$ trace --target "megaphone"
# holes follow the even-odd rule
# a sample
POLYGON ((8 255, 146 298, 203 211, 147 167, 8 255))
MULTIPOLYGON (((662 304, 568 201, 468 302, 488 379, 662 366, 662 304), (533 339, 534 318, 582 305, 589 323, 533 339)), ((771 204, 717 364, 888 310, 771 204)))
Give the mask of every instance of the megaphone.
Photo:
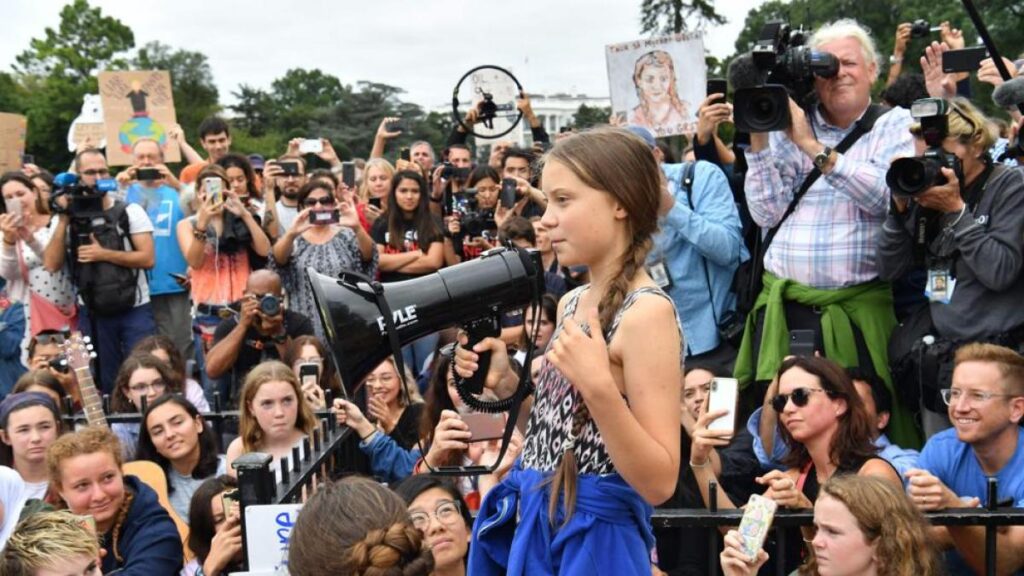
MULTIPOLYGON (((346 390, 353 391, 366 375, 393 353, 394 344, 403 345, 447 327, 458 325, 467 330, 471 345, 484 337, 500 335, 502 312, 521 308, 537 300, 544 291, 543 267, 538 252, 514 248, 497 248, 486 252, 478 258, 411 280, 382 284, 353 273, 344 273, 338 278, 324 275, 311 268, 306 269, 316 305, 346 390), (394 334, 388 331, 388 325, 394 326, 394 334)), ((481 358, 480 367, 474 377, 481 381, 487 370, 481 358)))

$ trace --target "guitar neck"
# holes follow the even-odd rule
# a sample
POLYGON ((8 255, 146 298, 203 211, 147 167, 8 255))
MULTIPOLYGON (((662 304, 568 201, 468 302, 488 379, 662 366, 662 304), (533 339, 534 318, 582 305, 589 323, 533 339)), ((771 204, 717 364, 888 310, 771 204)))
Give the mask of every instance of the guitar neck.
POLYGON ((90 371, 88 367, 75 369, 75 372, 82 397, 84 412, 89 425, 97 425, 105 427, 109 427, 103 409, 102 398, 97 390, 90 371))

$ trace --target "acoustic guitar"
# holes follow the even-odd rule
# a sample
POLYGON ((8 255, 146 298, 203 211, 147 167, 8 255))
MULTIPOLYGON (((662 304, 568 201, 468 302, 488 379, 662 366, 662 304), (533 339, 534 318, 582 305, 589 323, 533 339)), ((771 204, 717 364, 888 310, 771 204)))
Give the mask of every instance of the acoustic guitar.
MULTIPOLYGON (((103 409, 102 399, 95 386, 90 367, 90 361, 94 356, 89 340, 78 332, 74 332, 63 344, 63 352, 69 367, 74 371, 81 394, 83 409, 88 425, 110 428, 103 409)), ((188 525, 179 517, 169 501, 166 476, 162 468, 153 462, 142 459, 122 464, 122 474, 135 476, 156 492, 160 504, 168 513, 175 524, 181 538, 187 562, 191 559, 192 554, 187 545, 189 530, 188 525)))

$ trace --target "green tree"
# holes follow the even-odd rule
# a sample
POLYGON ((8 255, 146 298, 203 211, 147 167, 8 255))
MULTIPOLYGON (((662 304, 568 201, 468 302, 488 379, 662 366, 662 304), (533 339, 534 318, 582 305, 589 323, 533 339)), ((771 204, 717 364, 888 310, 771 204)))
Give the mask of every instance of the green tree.
POLYGON ((158 42, 149 42, 141 48, 131 62, 132 68, 140 70, 165 70, 170 73, 173 95, 178 123, 184 128, 185 132, 193 141, 194 146, 198 144, 197 128, 204 118, 217 113, 220 109, 218 102, 219 94, 213 79, 212 72, 206 56, 202 53, 173 48, 158 42))
POLYGON ((134 36, 131 30, 115 18, 104 16, 99 8, 93 8, 84 0, 77 0, 61 9, 61 20, 57 30, 46 27, 44 37, 31 39, 30 48, 16 57, 16 79, 29 97, 24 98, 21 112, 28 116, 28 150, 52 167, 65 165, 71 156, 66 147, 66 137, 70 124, 80 111, 83 95, 97 90, 96 72, 106 69, 123 69, 128 65, 122 54, 134 47, 134 36))
POLYGON ((597 125, 608 124, 611 113, 611 107, 605 107, 589 106, 585 104, 581 104, 574 115, 573 126, 576 130, 582 130, 597 125))
POLYGON ((641 6, 641 33, 678 33, 689 30, 689 20, 695 20, 695 28, 700 29, 706 24, 723 24, 727 22, 726 18, 716 12, 713 1, 705 0, 643 0, 641 6))

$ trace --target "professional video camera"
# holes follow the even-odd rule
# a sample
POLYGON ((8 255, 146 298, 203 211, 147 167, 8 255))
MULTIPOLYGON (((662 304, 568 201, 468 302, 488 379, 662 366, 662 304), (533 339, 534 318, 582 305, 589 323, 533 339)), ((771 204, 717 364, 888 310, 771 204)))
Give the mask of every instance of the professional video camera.
POLYGON ((920 157, 901 158, 892 162, 886 174, 886 182, 893 194, 906 197, 916 195, 934 186, 945 184, 947 180, 940 170, 944 167, 954 170, 958 178, 962 176, 962 167, 959 158, 941 147, 948 134, 948 103, 940 98, 926 98, 915 101, 911 109, 911 116, 919 121, 921 126, 921 135, 928 147, 920 157))
POLYGON ((81 182, 76 174, 64 172, 57 175, 54 179, 54 189, 49 199, 49 206, 52 213, 61 214, 68 214, 74 217, 103 213, 103 198, 106 193, 118 190, 116 179, 97 179, 96 184, 92 187, 81 182), (67 206, 61 206, 58 200, 63 197, 67 197, 67 206))
POLYGON ((473 188, 468 188, 458 192, 452 193, 448 199, 447 205, 450 213, 458 215, 461 229, 461 236, 472 238, 489 236, 490 232, 497 229, 493 210, 480 210, 477 198, 477 190, 473 188))
POLYGON ((785 129, 790 125, 789 102, 791 96, 802 108, 814 101, 814 77, 831 78, 837 74, 839 67, 838 59, 832 54, 811 49, 805 45, 808 39, 808 32, 800 28, 792 30, 788 24, 781 21, 771 21, 762 28, 760 35, 749 55, 753 66, 752 77, 740 80, 741 86, 734 84, 735 97, 734 110, 736 129, 743 132, 767 132, 785 129))

